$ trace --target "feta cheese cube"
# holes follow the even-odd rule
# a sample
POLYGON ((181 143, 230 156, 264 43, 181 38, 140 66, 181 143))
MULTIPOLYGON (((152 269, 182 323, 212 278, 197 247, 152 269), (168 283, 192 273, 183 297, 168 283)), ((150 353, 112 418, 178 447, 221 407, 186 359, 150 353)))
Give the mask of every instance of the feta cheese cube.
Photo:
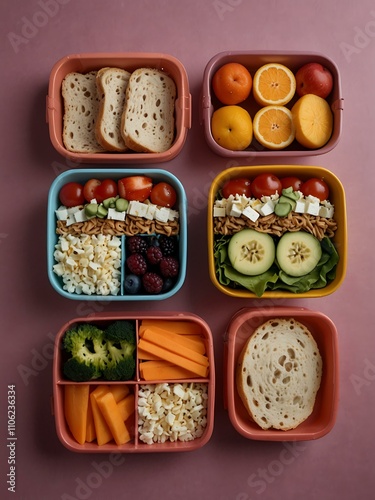
POLYGON ((334 208, 332 205, 328 206, 321 205, 319 211, 319 216, 326 218, 332 218, 334 214, 334 208))
POLYGON ((167 222, 169 218, 169 209, 165 207, 160 207, 162 208, 156 208, 155 215, 155 219, 161 222, 167 222))
POLYGON ((155 217, 155 211, 156 213, 157 206, 153 204, 149 204, 147 210, 146 215, 145 213, 145 218, 149 220, 153 220, 155 217))
POLYGON ((222 207, 214 206, 213 212, 213 216, 216 217, 225 217, 226 213, 226 211, 225 207, 222 207))
POLYGON ((144 217, 147 213, 148 206, 147 204, 136 201, 131 201, 129 202, 128 213, 131 215, 135 216, 144 217))
POLYGON ((297 213, 302 213, 300 214, 306 213, 307 208, 307 204, 305 199, 303 198, 301 198, 297 200, 296 203, 294 210, 297 213))
POLYGON ((243 215, 250 219, 250 220, 254 222, 259 218, 260 214, 250 206, 248 206, 242 211, 243 215))
POLYGON ((238 217, 240 216, 242 212, 242 208, 241 205, 234 202, 231 207, 231 209, 229 213, 230 216, 238 217))
POLYGON ((259 207, 259 209, 258 209, 261 215, 266 216, 272 214, 274 211, 274 203, 272 200, 268 200, 259 207))
POLYGON ((68 216, 68 211, 66 207, 62 206, 60 206, 56 211, 55 209, 56 218, 59 220, 63 221, 67 220, 68 216))
POLYGON ((126 217, 126 212, 124 211, 120 212, 112 208, 108 208, 108 213, 107 215, 108 219, 120 221, 124 221, 126 217))
POLYGON ((320 199, 310 195, 306 197, 307 208, 306 209, 306 213, 316 216, 319 215, 320 203, 320 199))
POLYGON ((83 222, 87 220, 87 215, 86 217, 85 210, 83 209, 81 209, 74 212, 74 218, 76 222, 83 222))

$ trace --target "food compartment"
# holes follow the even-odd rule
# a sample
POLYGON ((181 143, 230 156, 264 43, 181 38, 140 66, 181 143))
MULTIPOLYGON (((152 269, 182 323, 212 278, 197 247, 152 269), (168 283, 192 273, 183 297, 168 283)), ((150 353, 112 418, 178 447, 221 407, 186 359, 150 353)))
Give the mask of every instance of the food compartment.
POLYGON ((66 172, 57 177, 51 186, 48 199, 47 244, 48 255, 47 260, 49 280, 56 291, 67 298, 78 300, 158 300, 170 297, 179 290, 185 280, 187 256, 187 204, 184 188, 175 176, 163 170, 133 170, 108 168, 91 171, 80 169, 66 172), (148 247, 158 247, 150 251, 152 255, 147 256, 148 247))
MULTIPOLYGON (((207 144, 213 152, 223 157, 249 158, 260 157, 268 158, 285 156, 292 157, 301 157, 324 154, 333 149, 339 142, 342 130, 343 109, 344 101, 342 96, 340 72, 335 62, 325 55, 311 52, 305 53, 300 52, 262 51, 237 51, 233 52, 223 52, 216 55, 207 63, 203 77, 201 100, 201 120, 207 144), (236 105, 247 111, 250 115, 252 122, 256 114, 263 106, 257 103, 253 96, 254 76, 257 70, 267 64, 272 63, 280 64, 287 67, 294 75, 303 66, 309 63, 316 63, 328 69, 332 76, 332 89, 326 100, 332 113, 333 126, 330 138, 321 148, 308 148, 303 146, 295 139, 287 146, 282 149, 274 150, 267 148, 258 141, 253 133, 250 145, 242 150, 227 149, 214 140, 212 125, 212 116, 215 111, 225 106, 215 95, 212 84, 214 75, 220 68, 229 63, 238 63, 242 65, 250 72, 252 85, 250 95, 243 101, 236 105)), ((290 110, 297 101, 299 97, 296 92, 291 101, 284 105, 290 110)), ((231 126, 234 126, 235 119, 233 117, 231 126)))
POLYGON ((345 195, 344 189, 338 178, 330 171, 321 167, 294 165, 268 165, 266 166, 241 166, 225 170, 214 179, 209 192, 208 205, 208 246, 209 272, 212 283, 222 292, 233 297, 248 298, 281 298, 322 297, 334 292, 342 283, 346 274, 347 252, 347 229, 345 195), (250 229, 255 231, 249 241, 257 237, 259 248, 249 249, 249 254, 245 260, 253 263, 266 261, 270 255, 266 252, 273 252, 267 264, 268 268, 255 273, 255 267, 249 270, 233 266, 239 247, 229 255, 229 243, 234 235, 246 234, 241 231, 250 229), (260 181, 268 178, 280 180, 294 178, 303 183, 299 187, 286 189, 277 187, 277 193, 265 196, 256 193, 260 181), (315 190, 312 195, 304 195, 299 189, 304 189, 310 180, 317 183, 318 188, 323 182, 328 192, 328 200, 320 201, 315 190), (298 235, 302 242, 292 242, 294 259, 290 252, 284 252, 286 262, 281 262, 281 249, 277 249, 283 236, 289 238, 291 234, 298 235), (314 256, 313 250, 316 246, 317 252, 316 264, 313 260, 311 268, 304 271, 302 265, 306 256, 314 256), (286 266, 294 260, 301 267, 292 276, 286 266), (230 182, 232 192, 236 191, 235 195, 226 193, 230 182), (288 207, 286 213, 279 211, 280 207, 288 207))
MULTIPOLYGON (((55 425, 58 436, 63 445, 72 451, 95 453, 190 451, 202 446, 210 439, 213 430, 215 387, 215 374, 212 335, 208 325, 199 317, 189 313, 144 313, 137 317, 129 313, 100 314, 86 318, 77 318, 70 321, 61 328, 56 337, 53 371, 55 425), (132 354, 134 361, 134 375, 128 380, 110 380, 108 374, 124 374, 124 369, 120 365, 111 371, 104 369, 96 379, 80 380, 83 372, 87 378, 90 374, 85 367, 67 368, 66 363, 70 359, 80 360, 79 355, 69 353, 70 344, 68 339, 78 331, 90 338, 85 344, 87 349, 94 351, 111 363, 111 356, 91 346, 91 338, 100 330, 105 347, 115 330, 119 336, 130 325, 134 326, 136 346, 132 354), (144 374, 141 366, 146 363, 151 364, 144 374), (203 370, 197 369, 200 361, 203 370), (142 339, 146 344, 140 347, 142 339)), ((115 344, 116 348, 128 353, 125 345, 115 344)), ((91 351, 90 363, 95 363, 97 358, 91 351)))
POLYGON ((320 312, 298 307, 276 307, 266 309, 245 308, 239 311, 232 319, 227 328, 224 348, 225 352, 224 361, 225 383, 225 401, 231 423, 240 434, 249 439, 271 441, 294 441, 318 439, 329 433, 335 425, 338 410, 339 390, 339 362, 337 329, 332 320, 320 312), (288 320, 292 318, 308 329, 316 343, 322 360, 322 375, 312 412, 309 417, 293 429, 283 430, 273 428, 263 429, 251 418, 239 394, 237 379, 237 372, 241 353, 245 345, 257 329, 266 322, 275 318, 288 320))
POLYGON ((48 122, 50 139, 56 150, 69 161, 69 165, 74 168, 87 163, 108 163, 116 164, 157 163, 171 160, 179 154, 185 143, 188 131, 191 127, 191 97, 187 73, 182 63, 171 55, 156 53, 86 53, 69 55, 56 62, 51 71, 46 106, 46 117, 48 122), (174 105, 174 138, 172 144, 165 152, 137 152, 130 150, 123 152, 116 152, 104 151, 93 153, 72 152, 67 149, 63 140, 63 128, 64 106, 62 94, 62 82, 69 73, 76 72, 84 74, 107 67, 118 68, 131 73, 140 68, 150 68, 164 73, 172 79, 176 87, 176 93, 174 105))

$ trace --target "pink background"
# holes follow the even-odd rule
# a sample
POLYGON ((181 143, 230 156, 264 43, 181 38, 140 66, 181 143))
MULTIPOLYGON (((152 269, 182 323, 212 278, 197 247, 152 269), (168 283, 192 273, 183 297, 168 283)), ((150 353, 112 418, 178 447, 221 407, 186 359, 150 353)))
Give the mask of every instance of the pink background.
POLYGON ((375 377, 374 322, 370 312, 374 302, 373 284, 375 280, 373 250, 374 216, 374 153, 375 7, 372 0, 340 1, 327 0, 299 1, 190 0, 183 2, 163 0, 124 1, 74 0, 16 0, 1 3, 0 19, 1 35, 1 177, 0 186, 1 344, 0 431, 1 465, 0 492, 1 498, 34 499, 92 499, 139 498, 242 500, 267 499, 368 499, 374 491, 374 411, 375 377), (266 300, 242 301, 222 295, 210 282, 207 269, 206 232, 206 197, 211 180, 232 162, 216 156, 207 147, 199 121, 199 96, 205 65, 214 54, 227 50, 274 50, 320 51, 335 60, 341 72, 344 103, 343 135, 336 149, 324 156, 305 158, 301 163, 324 166, 337 174, 345 186, 347 198, 349 242, 347 278, 337 293, 322 299, 278 301, 279 305, 299 305, 324 312, 336 323, 339 332, 341 395, 337 422, 332 432, 318 441, 292 444, 255 442, 244 439, 234 430, 223 407, 222 386, 223 335, 232 315, 241 307, 270 305, 266 300), (189 256, 186 283, 177 295, 161 303, 92 303, 66 300, 58 295, 49 284, 46 271, 46 210, 48 189, 57 174, 69 167, 51 146, 45 119, 45 101, 50 71, 55 61, 68 54, 93 51, 166 52, 180 59, 187 69, 193 101, 193 124, 181 155, 164 166, 184 182, 189 202, 189 256), (184 310, 196 313, 208 322, 214 335, 217 370, 217 391, 214 435, 207 445, 196 452, 183 454, 116 455, 87 455, 68 452, 57 439, 50 407, 52 388, 52 339, 62 324, 74 316, 105 310, 184 310), (7 385, 16 384, 16 495, 7 492, 7 385))

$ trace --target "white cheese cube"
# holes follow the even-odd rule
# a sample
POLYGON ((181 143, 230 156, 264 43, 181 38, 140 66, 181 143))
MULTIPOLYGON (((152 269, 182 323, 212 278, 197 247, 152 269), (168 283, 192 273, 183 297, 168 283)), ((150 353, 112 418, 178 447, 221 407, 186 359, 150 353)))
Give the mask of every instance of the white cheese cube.
POLYGON ((161 222, 167 222, 169 218, 169 209, 165 207, 160 207, 162 208, 157 208, 155 212, 155 219, 161 222))
POLYGON ((219 200, 216 200, 215 202, 215 206, 219 207, 223 207, 225 208, 227 204, 227 199, 223 198, 219 200))
POLYGON ((306 198, 307 207, 306 209, 306 213, 316 216, 319 215, 320 203, 320 199, 310 195, 306 198))
POLYGON ((261 215, 266 216, 272 214, 274 211, 274 203, 272 200, 268 200, 268 201, 262 204, 258 209, 261 215))
POLYGON ((55 209, 56 218, 59 220, 63 221, 67 220, 68 216, 68 211, 66 207, 62 206, 60 206, 56 211, 55 209))
POLYGON ((69 226, 75 223, 76 223, 75 216, 74 218, 74 213, 70 214, 69 214, 67 219, 66 221, 66 225, 69 226))
POLYGON ((74 218, 76 222, 83 222, 87 220, 87 215, 86 217, 85 211, 86 210, 82 209, 75 212, 74 213, 74 218))
POLYGON ((126 211, 120 212, 112 208, 108 208, 108 213, 107 215, 108 219, 120 221, 124 221, 126 217, 126 211))
POLYGON ((242 212, 242 206, 234 202, 231 207, 231 209, 229 213, 230 216, 238 217, 240 216, 242 212))
POLYGON ((307 205, 306 201, 304 198, 300 198, 300 199, 296 201, 296 204, 294 210, 297 213, 302 213, 300 214, 306 213, 307 205))
POLYGON ((216 217, 225 217, 226 213, 226 211, 225 207, 222 207, 214 206, 213 212, 213 216, 216 217))
POLYGON ((174 220, 179 218, 179 212, 176 210, 170 209, 169 212, 169 220, 174 220))
POLYGON ((67 208, 68 216, 68 217, 72 215, 74 215, 74 213, 80 210, 80 207, 78 206, 74 206, 76 207, 71 207, 67 208))
POLYGON ((242 211, 243 215, 250 219, 250 220, 254 222, 259 218, 260 214, 255 210, 249 206, 248 206, 242 211))
POLYGON ((147 213, 148 205, 137 201, 130 201, 128 209, 128 213, 131 215, 135 216, 144 217, 147 213))
POLYGON ((149 204, 147 210, 147 211, 144 217, 149 220, 153 220, 155 218, 155 214, 157 207, 155 204, 149 204))
POLYGON ((332 218, 334 214, 334 208, 331 204, 329 208, 329 206, 320 206, 319 212, 319 216, 326 218, 332 218))

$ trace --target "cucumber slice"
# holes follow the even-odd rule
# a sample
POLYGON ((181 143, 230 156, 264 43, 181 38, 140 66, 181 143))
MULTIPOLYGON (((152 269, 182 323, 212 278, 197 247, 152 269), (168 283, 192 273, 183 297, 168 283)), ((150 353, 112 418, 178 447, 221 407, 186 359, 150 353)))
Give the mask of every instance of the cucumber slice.
POLYGON ((290 199, 296 201, 298 200, 300 195, 295 191, 294 192, 292 187, 288 187, 288 188, 282 190, 282 196, 288 197, 290 199))
POLYGON ((255 276, 266 272, 272 265, 275 259, 275 245, 271 236, 266 233, 261 233, 251 229, 243 229, 231 237, 228 247, 228 256, 233 268, 244 275, 255 276))
POLYGON ((276 215, 280 217, 285 217, 289 214, 292 209, 292 207, 291 202, 280 202, 280 201, 275 205, 275 209, 274 210, 276 215))
POLYGON ((305 275, 312 271, 316 266, 321 258, 322 252, 321 246, 319 240, 311 234, 303 231, 299 231, 295 232, 286 232, 280 239, 276 249, 276 259, 282 271, 291 276, 298 277, 305 275))

